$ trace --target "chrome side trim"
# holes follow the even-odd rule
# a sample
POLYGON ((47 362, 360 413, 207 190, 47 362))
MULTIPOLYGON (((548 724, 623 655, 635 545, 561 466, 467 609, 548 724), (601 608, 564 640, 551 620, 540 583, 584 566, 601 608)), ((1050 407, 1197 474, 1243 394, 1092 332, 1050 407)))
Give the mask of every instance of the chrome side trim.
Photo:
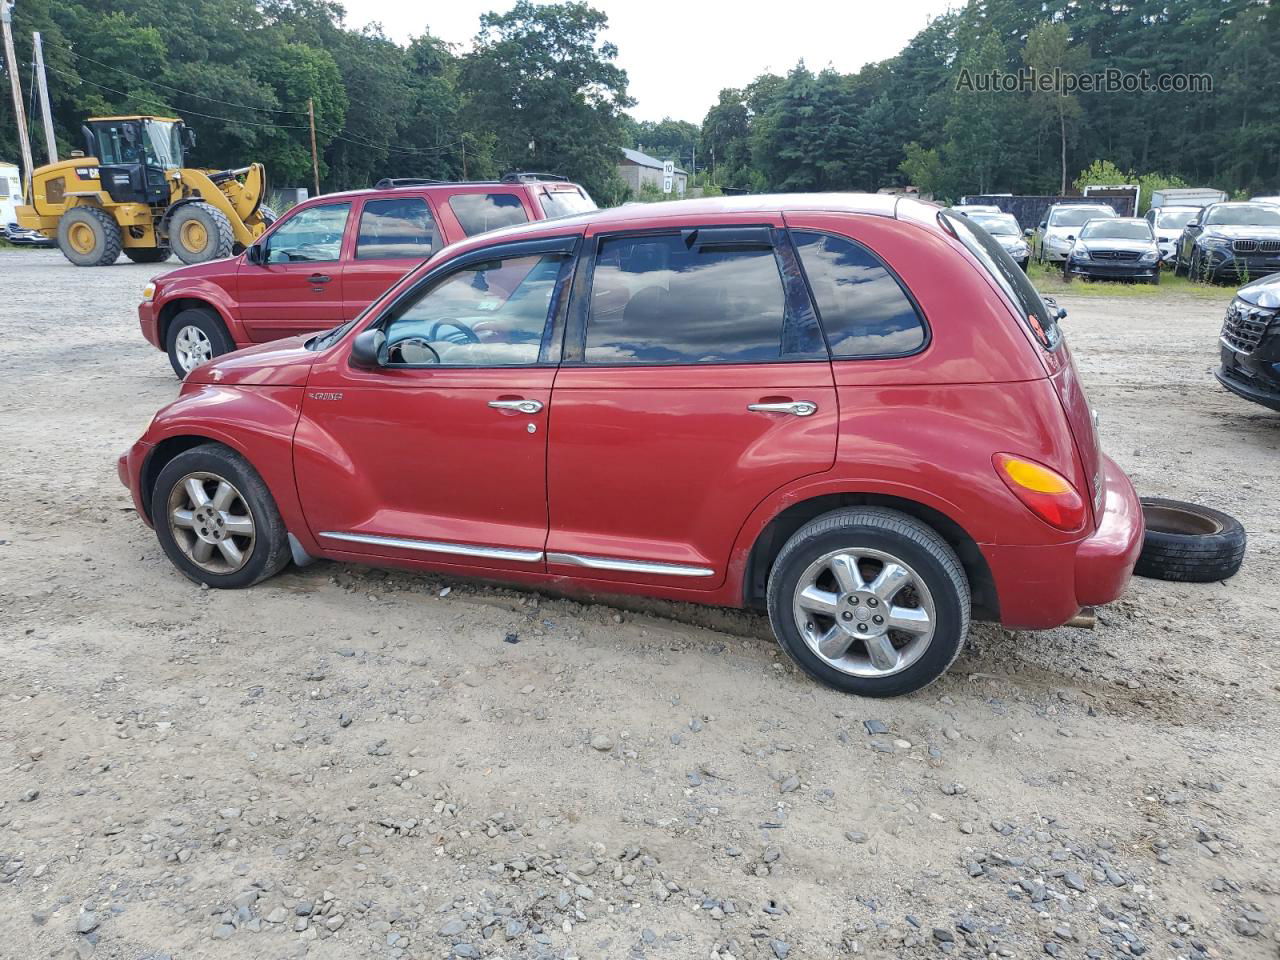
POLYGON ((318 535, 324 538, 385 547, 478 558, 526 562, 540 562, 545 557, 542 551, 490 546, 473 545, 341 532, 322 532, 318 535))
POLYGON ((698 577, 711 576, 715 574, 715 569, 676 564, 630 560, 617 558, 551 552, 546 555, 547 562, 597 569, 621 571, 669 576, 698 577))

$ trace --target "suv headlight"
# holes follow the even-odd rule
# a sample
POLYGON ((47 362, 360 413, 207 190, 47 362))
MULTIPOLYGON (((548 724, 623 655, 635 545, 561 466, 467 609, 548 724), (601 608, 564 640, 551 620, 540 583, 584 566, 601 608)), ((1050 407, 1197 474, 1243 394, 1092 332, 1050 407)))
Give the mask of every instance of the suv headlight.
POLYGON ((1198 244, 1208 247, 1229 247, 1231 243, 1230 239, 1226 237, 1206 234, 1202 234, 1197 241, 1198 244))
POLYGON ((1078 244, 1071 250, 1071 255, 1072 259, 1076 259, 1085 260, 1089 259, 1090 255, 1088 248, 1078 244))
POLYGON ((1159 258, 1159 251, 1149 251, 1142 256, 1141 261, 1143 263, 1155 263, 1159 258))

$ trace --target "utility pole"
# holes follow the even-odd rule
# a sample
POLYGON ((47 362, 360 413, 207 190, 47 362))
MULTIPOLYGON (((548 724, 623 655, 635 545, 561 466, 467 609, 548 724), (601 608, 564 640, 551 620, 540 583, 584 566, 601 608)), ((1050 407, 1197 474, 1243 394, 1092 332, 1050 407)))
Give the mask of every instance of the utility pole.
POLYGON ((464 181, 467 179, 467 170, 465 146, 465 135, 461 141, 462 177, 464 181))
POLYGON ((24 198, 31 203, 31 185, 33 165, 18 69, 18 64, 14 48, 11 29, 12 0, 0 0, 0 28, 2 28, 7 72, 8 70, 18 130, 21 158, 24 168, 24 198))
POLYGON ((314 109, 313 98, 308 98, 308 110, 310 125, 310 135, 311 149, 313 164, 313 175, 314 179, 315 195, 320 196, 320 183, 318 169, 318 158, 316 140, 314 109))
POLYGON ((36 71, 37 81, 41 104, 44 132, 50 165, 57 162, 57 149, 51 112, 43 54, 41 33, 33 31, 34 67, 36 71))

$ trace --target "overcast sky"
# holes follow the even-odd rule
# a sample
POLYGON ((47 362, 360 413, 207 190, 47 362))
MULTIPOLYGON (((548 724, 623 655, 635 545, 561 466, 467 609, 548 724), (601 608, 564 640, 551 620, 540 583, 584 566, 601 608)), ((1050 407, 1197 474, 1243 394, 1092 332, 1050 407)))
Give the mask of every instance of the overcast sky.
MULTIPOLYGON (((775 3, 686 0, 672 3, 659 0, 591 0, 591 5, 607 13, 610 24, 605 37, 619 47, 618 64, 628 72, 630 93, 638 102, 632 113, 640 120, 658 120, 666 116, 699 123, 724 87, 742 87, 765 70, 783 73, 802 58, 814 70, 830 65, 842 72, 853 72, 863 65, 893 56, 929 21, 959 0, 898 0, 890 4, 868 0, 783 0, 775 3)), ((402 43, 425 30, 465 50, 476 33, 481 12, 510 9, 510 0, 450 0, 446 2, 408 3, 403 0, 346 0, 348 26, 380 21, 389 37, 402 43)))

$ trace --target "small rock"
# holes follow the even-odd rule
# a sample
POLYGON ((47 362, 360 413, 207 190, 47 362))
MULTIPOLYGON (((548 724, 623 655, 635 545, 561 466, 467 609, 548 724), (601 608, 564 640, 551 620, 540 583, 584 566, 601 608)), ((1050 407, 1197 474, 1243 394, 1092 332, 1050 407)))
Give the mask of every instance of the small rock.
POLYGON ((611 738, 603 734, 596 734, 591 738, 590 743, 591 747, 596 750, 602 752, 611 750, 614 744, 611 738))
POLYGON ((864 726, 868 735, 879 735, 888 733, 890 728, 882 721, 873 719, 864 721, 864 726))
POLYGON ((789 956, 791 949, 789 944, 781 940, 773 939, 770 942, 770 946, 777 960, 784 960, 789 956))

